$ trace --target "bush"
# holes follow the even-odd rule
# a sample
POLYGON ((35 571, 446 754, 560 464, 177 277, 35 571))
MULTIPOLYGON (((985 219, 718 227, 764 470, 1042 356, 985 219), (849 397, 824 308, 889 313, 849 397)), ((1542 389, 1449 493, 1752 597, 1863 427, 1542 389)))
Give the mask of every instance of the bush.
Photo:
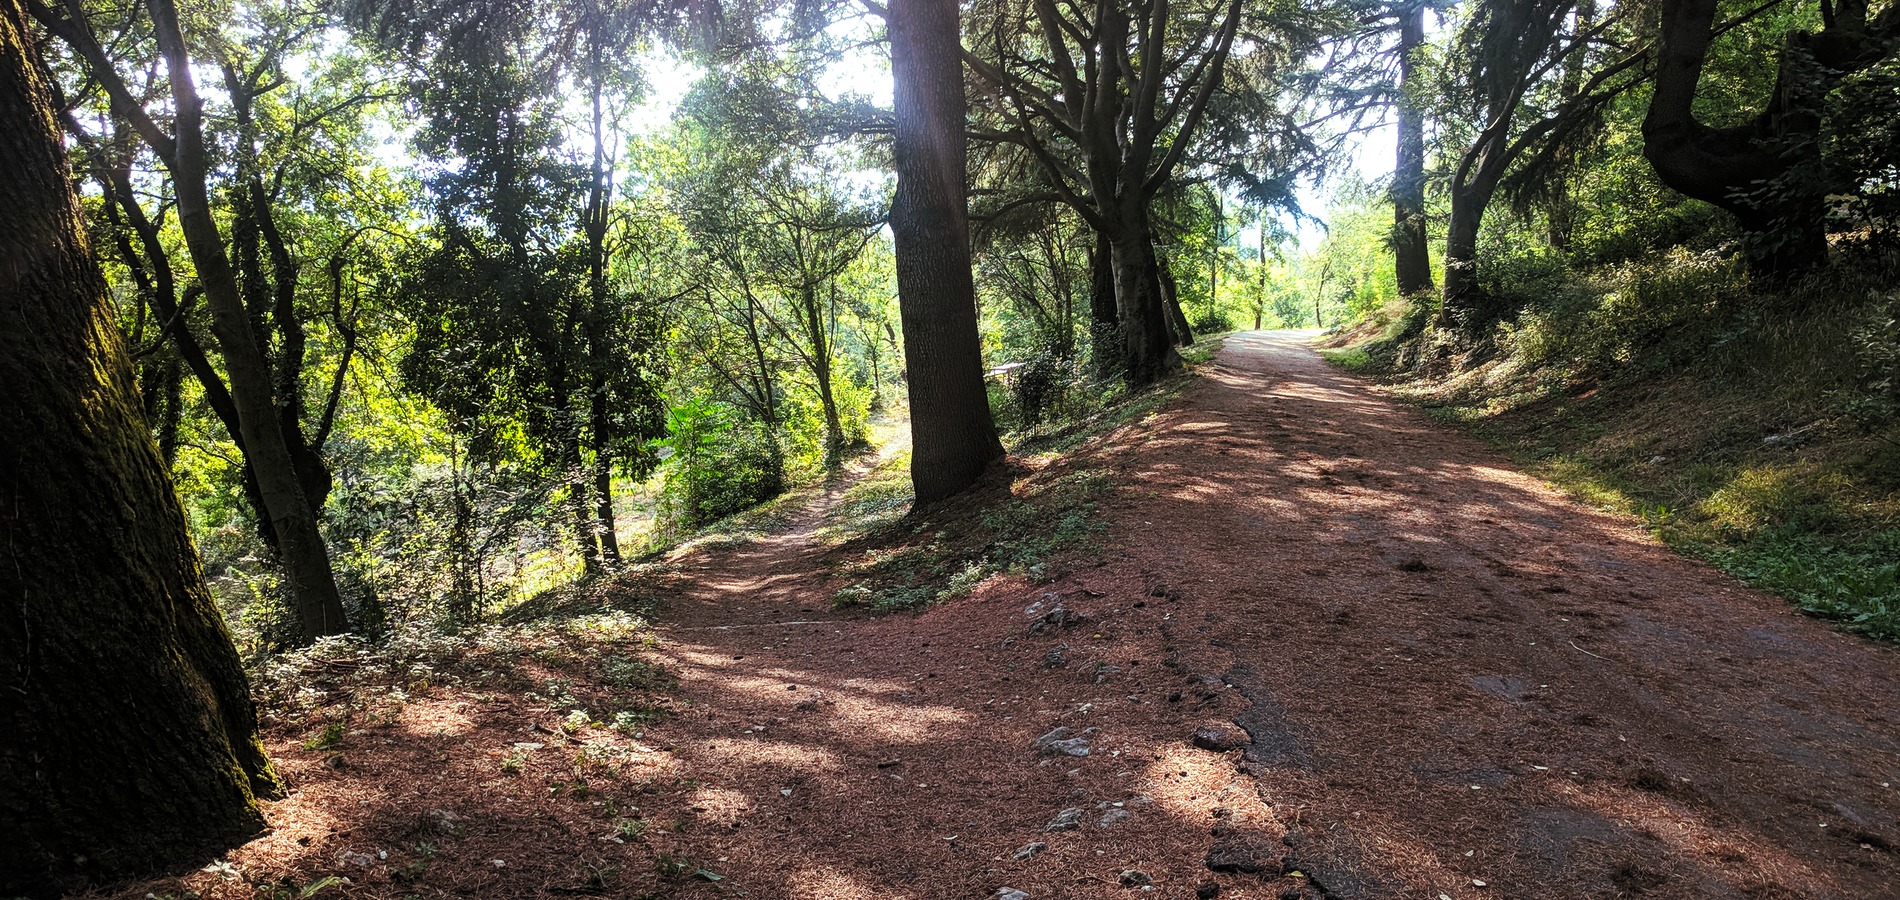
POLYGON ((1203 313, 1190 324, 1197 335, 1224 333, 1236 330, 1237 325, 1230 311, 1225 309, 1214 309, 1203 313))
POLYGON ((784 454, 774 434, 760 423, 733 424, 730 411, 717 403, 691 399, 668 411, 668 436, 661 441, 661 454, 669 470, 662 499, 662 514, 676 527, 695 527, 732 515, 780 494, 785 490, 784 454))

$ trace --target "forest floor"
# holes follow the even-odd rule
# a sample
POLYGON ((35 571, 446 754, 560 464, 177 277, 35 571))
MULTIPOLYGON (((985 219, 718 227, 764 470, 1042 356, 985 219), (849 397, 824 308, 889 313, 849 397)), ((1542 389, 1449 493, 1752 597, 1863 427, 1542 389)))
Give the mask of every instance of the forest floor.
POLYGON ((1636 523, 1570 501, 1484 447, 1321 362, 1299 333, 1238 333, 1173 404, 1045 465, 1108 472, 1098 554, 1047 584, 1005 574, 915 615, 833 610, 845 549, 813 537, 843 488, 821 490, 763 540, 694 546, 642 583, 654 629, 549 638, 508 668, 476 653, 393 697, 312 700, 339 725, 317 733, 311 719, 273 718, 266 738, 294 790, 268 808, 274 830, 203 873, 131 887, 124 896, 617 896, 807 898, 986 898, 1010 888, 1037 899, 1125 896, 1267 898, 1900 897, 1900 653, 1792 613, 1785 603, 1663 548, 1636 523), (636 711, 615 730, 597 722, 615 707, 636 711))

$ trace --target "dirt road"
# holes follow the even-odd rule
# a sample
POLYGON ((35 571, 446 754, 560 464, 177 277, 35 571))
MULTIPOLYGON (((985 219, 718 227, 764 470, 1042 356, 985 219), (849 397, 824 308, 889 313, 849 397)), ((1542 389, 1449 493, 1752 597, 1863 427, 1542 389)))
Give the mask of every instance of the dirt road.
POLYGON ((670 609, 676 620, 664 645, 698 710, 656 730, 694 781, 683 802, 694 818, 675 845, 756 898, 984 897, 1010 887, 1037 898, 1149 895, 1165 897, 1899 897, 1900 656, 1791 613, 1783 603, 1662 548, 1632 524, 1567 501, 1486 449, 1324 365, 1295 333, 1238 334, 1176 406, 1148 424, 1124 428, 1071 464, 1111 470, 1119 487, 1105 506, 1113 548, 1102 565, 1048 586, 997 578, 972 597, 913 616, 827 621, 816 554, 787 541, 756 549, 670 609), (1058 602, 1081 620, 1032 626, 1058 602))

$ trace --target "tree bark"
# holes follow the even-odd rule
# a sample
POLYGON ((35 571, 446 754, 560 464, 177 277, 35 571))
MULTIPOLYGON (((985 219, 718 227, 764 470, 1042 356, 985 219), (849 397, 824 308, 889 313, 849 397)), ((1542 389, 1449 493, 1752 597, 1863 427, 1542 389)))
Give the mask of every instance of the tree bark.
POLYGON ((172 0, 150 0, 149 5, 160 50, 165 57, 176 110, 171 148, 158 148, 173 177, 178 219, 212 314, 212 326, 224 358, 245 449, 280 542, 280 556, 306 638, 318 638, 348 630, 327 550, 282 429, 269 365, 261 350, 229 260, 224 256, 224 241, 211 212, 207 188, 209 169, 202 127, 202 107, 172 0))
POLYGON ((825 435, 824 466, 828 469, 835 469, 842 465, 844 444, 842 423, 833 388, 833 353, 825 323, 826 316, 816 288, 808 283, 803 289, 801 300, 804 330, 808 333, 811 346, 809 357, 811 366, 817 385, 826 431, 825 435))
POLYGON ((1118 317, 1123 335, 1122 375, 1129 384, 1148 385, 1178 367, 1180 361, 1161 289, 1161 281, 1147 221, 1146 201, 1138 199, 1123 203, 1119 230, 1110 239, 1118 317))
POLYGON ((892 0, 888 28, 892 47, 896 128, 895 161, 898 181, 891 215, 911 408, 913 444, 912 477, 919 506, 945 499, 971 486, 1002 453, 984 384, 968 229, 966 115, 957 2, 953 0, 892 0))
POLYGON ((1153 264, 1159 280, 1159 288, 1171 335, 1178 346, 1191 345, 1194 341, 1194 334, 1180 302, 1178 282, 1172 271, 1171 265, 1152 249, 1152 240, 1149 251, 1153 256, 1153 264))
POLYGON ((141 412, 132 370, 82 227, 45 77, 18 0, 0 0, 0 121, 9 122, 0 139, 0 329, 0 496, 6 497, 0 537, 11 558, 0 573, 0 750, 0 895, 52 896, 171 865, 195 863, 256 833, 264 826, 255 799, 281 790, 257 737, 255 711, 230 637, 204 586, 177 497, 141 412))
POLYGON ((1097 374, 1103 376, 1114 375, 1120 367, 1123 353, 1123 344, 1116 298, 1112 243, 1106 232, 1100 229, 1092 229, 1093 242, 1089 254, 1090 280, 1090 322, 1091 352, 1097 374))
MULTIPOLYGON (((1477 277, 1477 243, 1483 215, 1492 191, 1484 186, 1454 185, 1451 189, 1450 215, 1447 228, 1443 300, 1439 313, 1439 323, 1474 337, 1490 325, 1490 302, 1477 277)), ((1496 186, 1493 179, 1488 186, 1496 186)))
POLYGON ((1427 225, 1425 217, 1425 146, 1423 130, 1424 116, 1419 104, 1405 93, 1416 78, 1415 52, 1424 42, 1425 4, 1408 0, 1409 5, 1401 10, 1399 52, 1400 88, 1397 111, 1397 156, 1391 195, 1394 211, 1394 227, 1392 238, 1398 292, 1402 297, 1430 293, 1434 287, 1429 257, 1427 225))

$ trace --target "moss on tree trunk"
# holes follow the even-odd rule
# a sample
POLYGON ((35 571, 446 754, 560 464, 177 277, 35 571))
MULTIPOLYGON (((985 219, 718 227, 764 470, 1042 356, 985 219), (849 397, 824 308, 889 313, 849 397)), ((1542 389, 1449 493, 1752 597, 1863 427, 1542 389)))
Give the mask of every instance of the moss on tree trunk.
POLYGON ((178 500, 142 412, 128 356, 106 302, 104 281, 86 243, 41 64, 32 48, 20 0, 0 0, 0 122, 0 209, 0 395, 0 544, 8 548, 0 579, 0 895, 52 895, 174 864, 197 862, 257 832, 263 823, 255 798, 279 789, 257 737, 255 713, 235 650, 203 583, 178 500))

